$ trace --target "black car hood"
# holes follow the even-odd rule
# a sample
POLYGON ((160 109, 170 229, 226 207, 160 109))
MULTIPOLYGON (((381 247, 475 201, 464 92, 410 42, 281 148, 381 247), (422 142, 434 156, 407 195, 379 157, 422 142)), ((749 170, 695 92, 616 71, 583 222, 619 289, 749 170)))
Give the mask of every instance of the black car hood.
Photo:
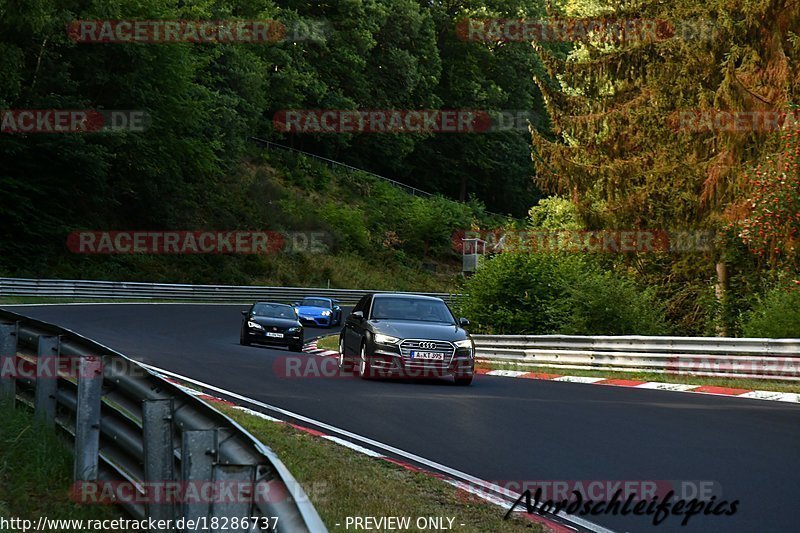
POLYGON ((296 320, 292 319, 277 318, 261 316, 251 316, 247 319, 263 326, 274 326, 286 328, 298 326, 301 324, 296 320))
POLYGON ((404 339, 431 339, 451 341, 455 341, 462 340, 467 338, 467 332, 463 329, 454 324, 447 324, 419 321, 372 319, 369 322, 375 332, 384 334, 404 339))

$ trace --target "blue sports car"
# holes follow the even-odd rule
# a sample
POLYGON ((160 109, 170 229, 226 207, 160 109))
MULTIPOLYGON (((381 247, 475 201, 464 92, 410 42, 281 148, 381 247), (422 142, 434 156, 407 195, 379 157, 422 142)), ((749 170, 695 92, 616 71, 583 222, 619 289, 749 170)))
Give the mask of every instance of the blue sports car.
POLYGON ((341 325, 342 315, 342 311, 339 305, 339 301, 331 298, 321 297, 306 297, 300 302, 295 302, 294 306, 297 309, 300 320, 303 325, 329 327, 337 325, 341 325))

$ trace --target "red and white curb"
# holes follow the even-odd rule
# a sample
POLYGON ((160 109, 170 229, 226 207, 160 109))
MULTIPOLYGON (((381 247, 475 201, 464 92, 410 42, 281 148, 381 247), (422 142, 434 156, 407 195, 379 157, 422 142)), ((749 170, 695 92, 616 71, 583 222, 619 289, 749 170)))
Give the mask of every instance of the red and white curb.
MULTIPOLYGON (((225 405, 249 415, 274 423, 286 424, 295 429, 313 436, 330 441, 364 455, 385 461, 414 473, 419 473, 442 481, 456 488, 465 496, 473 496, 495 505, 506 511, 512 506, 509 501, 495 494, 490 483, 476 479, 470 483, 436 472, 430 471, 403 460, 394 458, 333 435, 297 424, 285 421, 206 393, 188 386, 180 378, 193 382, 193 380, 147 365, 150 370, 187 393, 208 402, 225 405)), ((524 513, 524 507, 517 512, 520 517, 542 525, 554 533, 575 533, 578 529, 567 524, 561 523, 540 515, 524 513)), ((563 512, 558 515, 581 526, 586 530, 598 533, 614 533, 608 529, 576 517, 564 517, 563 512)), ((515 501, 519 495, 509 494, 515 501)), ((507 490, 500 493, 508 494, 507 490)), ((332 355, 338 355, 337 351, 332 355)))
POLYGON ((323 356, 338 356, 340 352, 333 350, 327 350, 318 348, 317 343, 317 339, 315 339, 304 345, 303 350, 304 352, 309 353, 316 355, 323 356))
POLYGON ((795 403, 800 403, 800 394, 795 393, 755 390, 706 385, 682 384, 611 378, 576 376, 521 371, 476 369, 476 373, 484 375, 537 380, 544 380, 625 387, 682 392, 717 395, 795 403))
MULTIPOLYGON (((800 393, 793 393, 735 388, 707 385, 685 384, 598 377, 574 376, 536 372, 505 370, 492 370, 477 368, 475 374, 503 377, 566 382, 636 388, 677 392, 685 392, 774 401, 793 403, 800 403, 800 393)), ((316 338, 304 346, 304 352, 320 356, 332 357, 339 355, 337 351, 318 348, 316 338)))

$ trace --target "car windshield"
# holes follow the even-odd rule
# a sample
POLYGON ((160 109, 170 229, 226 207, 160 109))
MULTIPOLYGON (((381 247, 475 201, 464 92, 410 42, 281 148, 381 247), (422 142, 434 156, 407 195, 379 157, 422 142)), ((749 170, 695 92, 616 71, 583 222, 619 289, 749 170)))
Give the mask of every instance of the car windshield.
POLYGON ((389 297, 387 298, 376 298, 373 304, 371 319, 407 320, 453 324, 455 320, 443 301, 414 298, 389 297))
POLYGON ((277 318, 296 319, 296 314, 293 308, 287 305, 275 304, 257 304, 253 307, 252 314, 258 316, 277 318))
POLYGON ((300 305, 303 306, 331 308, 331 301, 323 298, 306 298, 302 300, 300 305))

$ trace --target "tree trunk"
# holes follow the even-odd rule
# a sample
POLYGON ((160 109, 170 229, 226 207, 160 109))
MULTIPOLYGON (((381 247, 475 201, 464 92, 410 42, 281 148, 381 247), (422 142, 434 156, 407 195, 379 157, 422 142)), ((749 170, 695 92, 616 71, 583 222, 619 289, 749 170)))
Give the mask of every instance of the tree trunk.
POLYGON ((720 261, 716 263, 716 271, 717 277, 715 285, 715 296, 717 305, 716 328, 716 335, 722 337, 728 336, 727 311, 728 274, 727 263, 720 261))

